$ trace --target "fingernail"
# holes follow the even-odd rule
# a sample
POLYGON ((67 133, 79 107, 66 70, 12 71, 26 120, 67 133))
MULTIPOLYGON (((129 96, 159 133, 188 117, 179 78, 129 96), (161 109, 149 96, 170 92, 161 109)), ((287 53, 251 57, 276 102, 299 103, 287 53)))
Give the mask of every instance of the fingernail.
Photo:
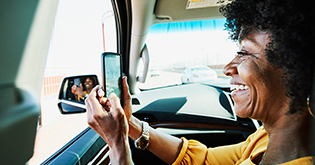
POLYGON ((117 96, 115 93, 111 93, 110 96, 114 97, 118 97, 117 96))
POLYGON ((101 96, 105 95, 104 94, 104 91, 101 89, 98 90, 98 95, 101 96))

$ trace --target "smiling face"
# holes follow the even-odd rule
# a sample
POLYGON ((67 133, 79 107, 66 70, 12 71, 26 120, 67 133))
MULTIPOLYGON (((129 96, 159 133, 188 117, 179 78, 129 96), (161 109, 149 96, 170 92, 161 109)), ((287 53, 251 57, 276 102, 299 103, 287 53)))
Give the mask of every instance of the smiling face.
POLYGON ((237 115, 241 117, 249 117, 267 122, 267 121, 278 117, 286 112, 285 109, 288 104, 288 99, 285 94, 285 87, 281 80, 282 70, 273 66, 273 65, 268 62, 265 56, 265 49, 270 41, 269 37, 269 33, 261 31, 255 31, 250 33, 247 37, 240 37, 239 46, 240 51, 236 57, 228 64, 224 68, 224 72, 227 76, 231 76, 231 88, 233 91, 231 94, 235 102, 235 110, 237 115))
POLYGON ((84 83, 85 86, 87 91, 88 91, 92 90, 93 86, 93 81, 89 78, 87 78, 84 83))

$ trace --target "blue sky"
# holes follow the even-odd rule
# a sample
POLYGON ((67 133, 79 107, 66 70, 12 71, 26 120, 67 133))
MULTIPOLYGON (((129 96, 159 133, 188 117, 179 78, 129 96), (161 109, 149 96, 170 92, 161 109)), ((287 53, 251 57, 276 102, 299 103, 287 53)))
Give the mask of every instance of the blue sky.
POLYGON ((226 21, 226 19, 217 19, 215 20, 207 20, 197 21, 181 22, 167 23, 163 23, 157 24, 151 27, 150 32, 151 33, 158 33, 163 32, 168 30, 171 32, 182 32, 206 30, 221 30, 224 28, 224 24, 226 21))

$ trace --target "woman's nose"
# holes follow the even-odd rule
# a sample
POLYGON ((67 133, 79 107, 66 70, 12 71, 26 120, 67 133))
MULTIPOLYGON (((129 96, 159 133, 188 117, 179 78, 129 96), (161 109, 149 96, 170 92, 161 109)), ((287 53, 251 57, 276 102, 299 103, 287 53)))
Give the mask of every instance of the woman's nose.
POLYGON ((232 76, 236 74, 238 74, 238 72, 237 68, 239 64, 239 63, 234 62, 234 60, 231 61, 231 62, 226 65, 223 69, 223 73, 227 76, 232 76))

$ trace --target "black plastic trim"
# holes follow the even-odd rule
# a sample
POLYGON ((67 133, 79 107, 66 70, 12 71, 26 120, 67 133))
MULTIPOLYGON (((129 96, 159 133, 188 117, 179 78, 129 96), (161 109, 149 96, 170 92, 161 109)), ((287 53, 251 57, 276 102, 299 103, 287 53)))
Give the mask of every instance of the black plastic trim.
POLYGON ((131 31, 132 19, 131 8, 131 4, 130 0, 124 0, 126 1, 118 0, 112 0, 113 7, 116 20, 117 40, 117 47, 118 45, 117 53, 122 54, 123 62, 123 72, 127 75, 129 75, 130 47, 131 31))

